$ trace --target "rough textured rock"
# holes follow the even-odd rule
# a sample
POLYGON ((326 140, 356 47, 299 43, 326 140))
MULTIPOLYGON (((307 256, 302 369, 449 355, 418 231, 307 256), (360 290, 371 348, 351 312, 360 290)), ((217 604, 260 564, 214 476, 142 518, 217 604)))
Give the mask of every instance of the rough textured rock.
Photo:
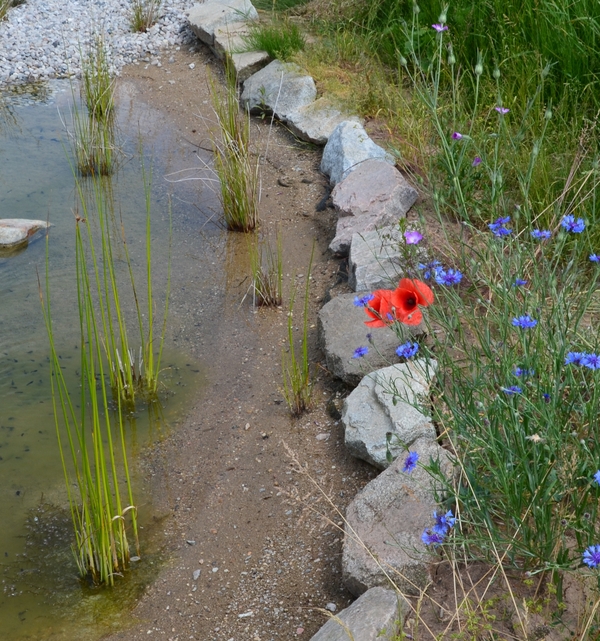
POLYGON ((216 30, 229 24, 258 19, 257 11, 249 0, 210 0, 201 4, 193 5, 189 12, 188 18, 191 29, 201 41, 213 47, 216 30))
POLYGON ((294 135, 303 140, 319 145, 325 145, 337 125, 344 121, 350 121, 360 123, 359 118, 344 114, 337 109, 325 98, 320 98, 314 102, 304 106, 297 110, 289 114, 286 118, 286 123, 294 135))
POLYGON ((434 427, 430 419, 416 408, 421 400, 427 402, 430 383, 437 367, 436 361, 430 361, 428 365, 421 359, 387 367, 365 376, 358 385, 345 400, 342 415, 342 421, 345 427, 345 444, 351 455, 362 459, 381 469, 388 467, 389 463, 386 458, 387 450, 387 433, 393 434, 389 447, 394 458, 405 452, 407 447, 417 440, 423 438, 435 441, 436 435, 434 427))
POLYGON ((371 139, 361 124, 354 121, 344 121, 337 126, 332 133, 324 149, 321 164, 321 171, 330 177, 330 184, 336 185, 364 162, 370 159, 378 159, 390 164, 395 165, 393 157, 371 139))
POLYGON ((335 376, 352 385, 357 385, 365 374, 381 368, 399 360, 395 353, 396 348, 409 337, 423 333, 425 326, 405 327, 406 338, 401 341, 390 327, 371 329, 364 324, 367 318, 363 308, 354 306, 355 293, 338 295, 327 303, 319 312, 319 337, 326 359, 327 368, 335 376), (369 346, 369 352, 366 356, 358 359, 353 358, 354 350, 360 346, 369 346), (368 341, 367 334, 371 334, 372 344, 368 341))
POLYGON ((244 37, 248 35, 250 31, 247 22, 234 22, 226 25, 215 30, 214 35, 214 44, 213 49, 216 55, 221 59, 229 59, 234 67, 238 83, 242 83, 248 78, 268 64, 269 60, 269 55, 263 51, 253 51, 240 53, 246 46, 244 37))
MULTIPOLYGON (((390 587, 390 578, 403 593, 415 595, 428 584, 431 579, 429 566, 435 552, 424 545, 421 539, 423 531, 434 524, 433 512, 439 509, 434 499, 436 488, 430 475, 420 465, 410 473, 402 472, 404 457, 400 457, 388 468, 361 490, 347 508, 342 560, 343 582, 349 591, 358 595, 377 585, 390 587)), ((420 439, 411 446, 411 451, 419 452, 420 462, 428 464, 431 459, 439 460, 443 472, 449 477, 452 468, 446 452, 436 443, 428 439, 420 439)))
POLYGON ((377 289, 390 289, 396 287, 400 279, 404 277, 403 268, 403 255, 401 248, 404 242, 402 235, 397 226, 390 226, 361 234, 355 233, 352 237, 349 255, 348 272, 348 284, 354 291, 373 291, 377 289))
POLYGON ((38 220, 16 219, 0 219, 0 248, 7 248, 14 247, 21 244, 24 244, 37 232, 48 227, 48 224, 44 221, 38 220))
POLYGON ((349 252, 353 234, 363 234, 383 227, 396 225, 400 219, 404 218, 418 197, 417 191, 411 187, 400 173, 390 164, 381 160, 366 160, 334 187, 332 194, 332 202, 339 216, 335 236, 329 247, 336 254, 345 255, 349 252))
POLYGON ((378 587, 374 587, 363 594, 352 604, 326 623, 311 639, 311 641, 348 641, 352 638, 356 641, 392 641, 398 631, 398 622, 403 620, 409 614, 410 606, 402 596, 391 590, 378 587))
POLYGON ((298 65, 275 60, 246 80, 241 98, 242 105, 252 112, 273 112, 277 118, 284 120, 292 113, 314 101, 316 97, 316 87, 312 78, 304 73, 298 65))

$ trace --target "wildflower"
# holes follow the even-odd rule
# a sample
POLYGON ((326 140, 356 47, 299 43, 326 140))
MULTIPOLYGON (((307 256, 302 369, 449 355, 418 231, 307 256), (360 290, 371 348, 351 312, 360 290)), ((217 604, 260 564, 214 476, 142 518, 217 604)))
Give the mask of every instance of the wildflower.
POLYGON ((539 240, 546 240, 550 239, 552 234, 550 230, 543 230, 535 229, 531 231, 531 235, 534 239, 539 240))
POLYGON ((447 25, 439 24, 436 23, 431 25, 434 30, 438 33, 441 33, 448 30, 448 26, 447 25))
POLYGON ((600 563, 600 545, 591 545, 584 551, 583 556, 583 562, 591 568, 597 567, 600 563))
POLYGON ((427 264, 419 263, 418 265, 418 269, 424 271, 423 278, 427 280, 437 275, 438 271, 442 270, 441 263, 435 260, 427 264))
POLYGON ((566 231, 574 233, 580 233, 584 231, 585 227, 585 222, 580 218, 576 218, 572 215, 565 215, 561 221, 561 225, 566 231))
POLYGON ((477 156, 473 159, 472 164, 473 165, 471 166, 476 167, 480 165, 482 161, 481 157, 477 156))
POLYGON ((533 376, 535 373, 535 371, 531 369, 523 369, 519 367, 517 367, 513 372, 513 373, 516 377, 520 377, 533 376))
POLYGON ((369 303, 374 297, 372 293, 370 293, 360 297, 356 296, 354 299, 354 305, 358 307, 366 307, 369 303))
POLYGON ((536 444, 541 442, 544 440, 538 433, 531 435, 525 437, 526 439, 531 441, 536 444))
POLYGON ((436 547, 444 541, 445 536, 440 534, 429 528, 423 531, 421 538, 425 545, 432 545, 436 547))
POLYGON ((574 365, 584 365, 584 360, 588 355, 584 352, 568 352, 565 358, 565 365, 573 364, 574 365))
POLYGON ((522 389, 518 386, 514 385, 507 388, 501 388, 504 393, 509 396, 512 396, 516 394, 522 394, 522 389))
POLYGON ((600 255, 593 253, 595 254, 590 254, 589 259, 591 262, 600 263, 600 255))
POLYGON ((595 482, 599 485, 600 485, 600 470, 598 470, 593 476, 595 482))
POLYGON ((592 353, 590 354, 586 354, 582 360, 582 365, 588 368, 593 370, 600 369, 600 356, 596 354, 592 353))
POLYGON ((505 217, 500 217, 494 222, 488 225, 489 228, 495 236, 500 237, 510 235, 513 231, 503 226, 510 222, 510 216, 505 217))
POLYGON ((502 107, 503 106, 496 106, 495 109, 500 115, 504 115, 508 113, 510 110, 510 109, 502 107))
POLYGON ((440 269, 435 273, 435 279, 438 284, 442 285, 451 286, 457 284, 461 282, 463 276, 461 272, 452 268, 446 269, 448 270, 440 269))
POLYGON ((355 349, 352 358, 360 358, 365 356, 368 352, 368 347, 364 346, 360 346, 355 349))
POLYGON ((453 132, 452 137, 452 139, 457 140, 459 140, 463 138, 463 136, 461 133, 457 132, 453 132))
POLYGON ((456 519, 453 514, 451 510, 444 514, 437 515, 437 512, 432 513, 435 520, 435 523, 432 529, 434 532, 443 536, 446 536, 449 530, 455 525, 456 519))
POLYGON ((519 327, 523 329, 532 328, 536 326, 538 322, 537 320, 533 319, 528 315, 523 315, 512 319, 512 326, 519 327))
POLYGON ((412 472, 416 468, 419 457, 418 452, 409 452, 404 462, 402 470, 403 472, 408 473, 412 472))
POLYGON ((513 285, 514 287, 518 287, 526 285, 528 281, 523 279, 517 278, 516 278, 514 283, 513 285))
POLYGON ((545 402, 548 403, 551 401, 551 396, 547 393, 543 393, 542 396, 545 402))
POLYGON ((413 230, 409 231, 404 231, 404 237, 407 244, 418 244, 423 238, 422 234, 419 231, 413 230))
POLYGON ((412 358, 418 351, 419 347, 418 343, 412 343, 408 341, 396 349, 396 353, 399 357, 403 357, 407 359, 412 358))
POLYGON ((419 280, 406 278, 401 280, 397 288, 392 292, 391 301, 398 319, 401 322, 408 325, 418 325, 422 320, 422 313, 418 306, 427 306, 434 302, 434 296, 432 290, 426 284, 419 280))
POLYGON ((370 300, 368 305, 364 307, 366 314, 370 317, 370 321, 365 321, 365 324, 371 327, 383 327, 392 323, 395 319, 393 313, 393 307, 391 301, 392 290, 377 290, 372 294, 373 298, 370 300))

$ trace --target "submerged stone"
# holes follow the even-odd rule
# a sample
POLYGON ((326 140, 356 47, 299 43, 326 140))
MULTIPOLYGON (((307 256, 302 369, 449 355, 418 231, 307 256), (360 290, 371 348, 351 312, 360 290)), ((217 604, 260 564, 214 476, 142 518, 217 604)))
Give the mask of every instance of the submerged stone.
POLYGON ((0 219, 0 249, 7 249, 16 247, 20 245, 26 245, 31 237, 41 230, 49 228, 49 223, 39 220, 17 219, 0 219))

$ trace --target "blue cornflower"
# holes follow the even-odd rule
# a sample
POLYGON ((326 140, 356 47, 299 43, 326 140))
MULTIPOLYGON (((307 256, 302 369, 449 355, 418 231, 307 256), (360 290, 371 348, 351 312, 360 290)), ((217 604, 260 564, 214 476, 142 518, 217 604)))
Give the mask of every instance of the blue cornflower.
POLYGON ((442 285, 451 286, 457 284, 461 282, 463 276, 461 272, 452 268, 444 270, 445 269, 439 269, 435 274, 435 280, 438 284, 442 285))
POLYGON ((511 396, 515 394, 522 394, 522 389, 518 386, 514 385, 507 388, 501 387, 502 390, 506 395, 511 396))
POLYGON ((534 239, 541 240, 547 240, 551 238, 552 234, 550 230, 545 230, 533 229, 535 230, 531 231, 531 235, 534 239))
POLYGON ((354 299, 354 306, 360 307, 364 307, 368 306, 368 304, 374 297, 375 296, 371 293, 367 294, 362 296, 363 297, 356 296, 354 299))
POLYGON ((547 393, 543 393, 542 396, 545 402, 548 403, 551 401, 551 396, 547 393))
POLYGON ((584 551, 583 556, 583 562, 591 568, 597 567, 600 563, 600 545, 591 545, 584 551))
POLYGON ((443 543, 445 536, 436 532, 432 529, 429 528, 424 530, 421 537, 422 540, 425 545, 432 545, 436 547, 442 543, 443 543))
POLYGON ((595 482, 599 485, 600 485, 600 470, 598 470, 593 476, 595 482))
POLYGON ((585 222, 580 218, 576 218, 572 215, 565 215, 561 221, 561 225, 566 231, 574 233, 580 233, 584 231, 585 227, 585 222))
POLYGON ((510 216, 505 217, 500 217, 494 222, 488 225, 489 228, 495 236, 500 237, 510 235, 513 231, 503 226, 510 222, 510 216))
POLYGON ((513 371, 513 373, 516 377, 520 377, 533 376, 536 372, 532 369, 525 369, 518 367, 513 371))
POLYGON ((399 357, 403 357, 407 359, 411 358, 418 352, 419 348, 418 343, 412 343, 408 341, 396 349, 396 353, 399 357))
POLYGON ((403 472, 408 473, 412 472, 416 468, 419 457, 418 452, 409 452, 404 462, 402 470, 403 472))
POLYGON ((590 354, 586 354, 582 360, 582 365, 590 369, 596 370, 600 368, 600 356, 596 354, 592 353, 590 354))
POLYGON ((451 510, 444 514, 439 514, 438 516, 437 512, 432 513, 435 520, 435 523, 432 530, 439 535, 446 536, 449 530, 455 525, 456 519, 453 514, 451 510))
POLYGON ((565 358, 565 365, 571 364, 576 365, 584 365, 584 360, 588 355, 584 352, 568 352, 565 358))
POLYGON ((513 285, 514 287, 518 287, 526 285, 528 281, 523 279, 517 278, 514 283, 513 285))
POLYGON ((442 270, 441 263, 437 260, 435 260, 425 264, 421 263, 418 264, 418 269, 424 271, 423 278, 426 280, 433 278, 437 275, 438 271, 442 270))
POLYGON ((593 253, 595 254, 590 254, 589 259, 592 262, 600 263, 600 255, 593 253))
POLYGON ((360 358, 365 356, 368 352, 368 347, 364 346, 360 346, 355 349, 352 358, 360 358))
POLYGON ((523 315, 512 319, 512 325, 524 329, 528 328, 532 328, 536 326, 538 322, 537 320, 533 319, 528 315, 523 315))

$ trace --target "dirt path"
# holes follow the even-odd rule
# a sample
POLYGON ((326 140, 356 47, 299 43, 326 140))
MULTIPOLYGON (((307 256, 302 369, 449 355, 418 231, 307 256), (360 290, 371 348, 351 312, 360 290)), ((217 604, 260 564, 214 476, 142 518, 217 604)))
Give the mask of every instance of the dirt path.
MULTIPOLYGON (((290 418, 281 390, 281 352, 286 332, 286 309, 253 311, 248 300, 240 304, 248 285, 244 236, 229 233, 225 277, 212 290, 208 301, 201 298, 201 289, 179 281, 174 269, 171 314, 176 342, 207 366, 207 383, 182 425, 143 461, 155 501, 158 527, 166 533, 168 560, 132 614, 132 627, 106 638, 113 640, 161 639, 234 640, 309 639, 326 620, 316 609, 334 602, 339 612, 352 598, 341 586, 341 534, 334 526, 312 512, 318 508, 336 522, 341 522, 304 475, 295 473, 283 445, 285 441, 341 509, 371 477, 371 470, 345 453, 342 427, 324 408, 336 391, 324 368, 317 369, 314 410, 297 420, 290 418)), ((270 131, 266 123, 256 119, 252 130, 263 151, 269 137, 269 154, 262 168, 262 229, 273 231, 279 221, 283 236, 286 286, 295 278, 302 287, 314 240, 316 244, 311 290, 313 362, 322 359, 316 350, 316 312, 328 290, 337 285, 338 263, 330 258, 327 249, 333 223, 330 213, 315 211, 327 183, 318 171, 321 151, 298 144, 281 126, 270 131)), ((175 129, 178 142, 195 152, 194 144, 210 148, 205 123, 211 113, 205 67, 221 72, 207 52, 179 52, 163 56, 163 67, 141 65, 126 69, 122 79, 135 99, 160 110, 175 129)))

